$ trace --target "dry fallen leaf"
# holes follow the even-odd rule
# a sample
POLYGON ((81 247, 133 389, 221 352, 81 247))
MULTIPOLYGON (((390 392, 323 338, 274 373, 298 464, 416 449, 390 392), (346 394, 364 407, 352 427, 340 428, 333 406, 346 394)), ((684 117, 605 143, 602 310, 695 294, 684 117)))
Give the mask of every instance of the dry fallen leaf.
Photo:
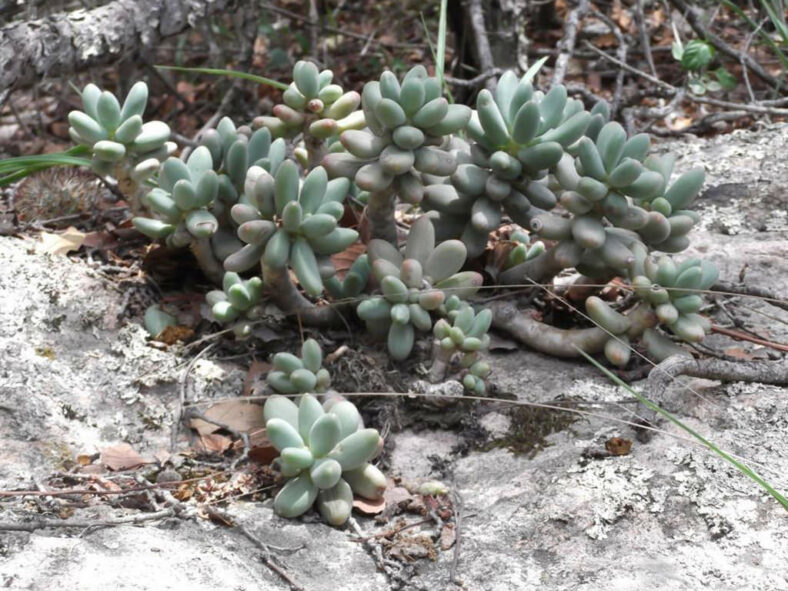
POLYGON ((179 326, 166 326, 154 339, 168 345, 172 345, 178 342, 186 342, 194 336, 194 330, 186 326, 177 325, 179 326))
POLYGON ((123 443, 102 449, 100 455, 101 463, 110 469, 116 471, 134 468, 150 462, 137 453, 128 443, 123 443))
POLYGON ((343 251, 331 256, 331 260, 336 270, 337 279, 343 280, 350 268, 357 258, 366 252, 366 245, 362 243, 358 242, 352 245, 343 251))
POLYGON ((384 498, 377 501, 370 500, 359 497, 355 497, 353 503, 354 508, 367 515, 373 515, 381 513, 386 508, 386 502, 384 498))
POLYGON ((454 544, 456 540, 456 532, 454 524, 448 523, 443 526, 441 531, 440 540, 440 545, 441 549, 445 551, 450 549, 454 544))
POLYGON ((43 253, 63 255, 69 252, 78 250, 85 240, 86 234, 72 226, 60 233, 52 233, 42 232, 40 236, 40 246, 38 250, 43 253))
POLYGON ((605 449, 612 455, 616 456, 629 455, 632 445, 632 440, 616 437, 612 437, 605 442, 605 449))
POLYGON ((270 363, 264 361, 254 360, 251 365, 244 380, 242 392, 242 396, 251 396, 256 383, 261 379, 262 375, 268 373, 272 367, 270 363))
MULTIPOLYGON (((247 432, 264 427, 264 418, 261 406, 240 400, 229 400, 216 403, 204 412, 206 418, 215 420, 223 425, 237 431, 247 432)), ((221 427, 198 418, 192 418, 190 424, 191 428, 195 429, 201 435, 217 432, 221 427)))
POLYGON ((742 360, 753 360, 754 356, 742 348, 740 347, 729 347, 724 350, 724 353, 729 356, 742 360))
POLYGON ((210 453, 218 453, 220 454, 229 449, 232 444, 232 439, 226 436, 216 433, 209 433, 205 434, 200 434, 195 446, 199 451, 210 453))

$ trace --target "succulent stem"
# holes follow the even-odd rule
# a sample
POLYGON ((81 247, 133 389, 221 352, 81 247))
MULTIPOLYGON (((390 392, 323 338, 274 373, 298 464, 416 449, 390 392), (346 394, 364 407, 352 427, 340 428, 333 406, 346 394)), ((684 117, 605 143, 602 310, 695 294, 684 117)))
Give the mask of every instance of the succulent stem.
POLYGON ((321 327, 333 327, 342 325, 342 319, 335 306, 316 306, 301 294, 293 283, 286 267, 279 269, 266 266, 263 262, 262 266, 264 278, 270 294, 279 309, 287 315, 297 315, 304 326, 321 327))
POLYGON ((308 158, 308 168, 310 171, 319 166, 323 158, 327 153, 326 145, 324 140, 315 137, 308 133, 308 125, 305 124, 304 141, 307 150, 308 158))
POLYGON ((390 188, 379 191, 370 193, 368 204, 366 208, 366 216, 369 222, 371 238, 382 239, 397 247, 397 232, 394 214, 395 206, 395 192, 390 188))
POLYGON ((436 338, 433 342, 432 359, 432 363, 428 378, 431 383, 437 383, 443 381, 447 376, 450 360, 455 350, 447 350, 440 346, 440 341, 436 338))
POLYGON ((221 263, 214 255, 209 238, 194 238, 190 245, 190 249, 198 263, 202 271, 211 282, 217 285, 221 285, 225 271, 221 263))
POLYGON ((537 256, 532 259, 519 264, 501 273, 498 278, 498 283, 502 285, 507 285, 523 283, 529 279, 537 283, 543 283, 548 281, 558 274, 564 268, 555 259, 553 255, 553 248, 537 256))
POLYGON ((125 196, 129 203, 133 214, 138 216, 142 210, 142 205, 141 200, 146 188, 142 186, 130 176, 128 167, 124 162, 120 162, 115 166, 114 175, 118 184, 119 191, 125 196))
MULTIPOLYGON (((560 329, 543 323, 518 310, 511 302, 492 302, 491 307, 493 314, 493 326, 506 331, 522 343, 539 352, 558 357, 571 358, 581 356, 575 346, 590 354, 602 353, 606 343, 611 337, 609 333, 598 327, 579 329, 560 329)), ((631 310, 628 315, 631 325, 627 334, 631 338, 640 336, 645 329, 656 325, 656 318, 648 306, 640 304, 631 310)))

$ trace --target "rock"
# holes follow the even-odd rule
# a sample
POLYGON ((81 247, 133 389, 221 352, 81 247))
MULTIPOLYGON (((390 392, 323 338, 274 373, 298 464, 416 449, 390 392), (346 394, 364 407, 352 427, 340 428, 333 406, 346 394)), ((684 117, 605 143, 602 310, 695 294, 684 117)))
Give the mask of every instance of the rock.
MULTIPOLYGON (((590 365, 504 347, 490 355, 496 394, 512 400, 469 407, 465 430, 413 429, 390 434, 389 474, 401 484, 389 491, 392 506, 435 507, 414 493, 423 481, 440 480, 463 505, 458 539, 457 576, 469 591, 547 591, 747 589, 765 591, 787 588, 788 537, 784 509, 759 486, 672 425, 663 424, 648 444, 638 442, 631 424, 635 407, 630 394, 613 386, 590 365), (604 448, 612 436, 634 441, 628 455, 610 456, 604 448), (531 403, 581 410, 583 414, 535 406, 531 403)), ((170 426, 177 412, 183 360, 176 352, 150 347, 140 326, 116 320, 124 299, 113 284, 79 260, 33 253, 29 241, 0 237, 0 489, 30 489, 83 454, 94 454, 106 446, 128 443, 145 459, 169 448, 170 426)), ((281 579, 260 563, 260 551, 236 530, 200 519, 173 519, 83 532, 51 529, 27 533, 0 532, 0 586, 35 591, 55 588, 160 590, 167 589, 287 589, 281 579)), ((743 270, 747 282, 788 294, 787 160, 775 157, 788 143, 788 125, 753 133, 741 132, 709 140, 671 142, 663 148, 677 152, 679 172, 701 163, 708 169, 707 185, 699 201, 705 224, 692 234, 693 250, 719 263, 723 280, 736 281, 743 270)), ((328 528, 311 513, 297 521, 274 517, 269 502, 234 501, 226 507, 235 521, 269 545, 301 549, 273 553, 290 575, 307 590, 449 589, 455 549, 439 550, 441 539, 428 536, 429 524, 408 531, 399 544, 374 543, 371 547, 353 540, 351 531, 328 528), (387 562, 388 575, 377 569, 380 548, 401 563, 387 562)), ((726 450, 739 456, 784 494, 788 488, 788 391, 772 386, 681 379, 692 391, 674 384, 667 394, 678 418, 726 450)), ((190 396, 208 399, 236 396, 242 390, 244 368, 202 359, 189 372, 190 396)), ((774 340, 788 343, 788 313, 758 300, 745 300, 736 310, 751 329, 774 340)), ((776 352, 714 333, 707 342, 717 349, 739 348, 739 354, 765 357, 776 352)), ((71 519, 107 519, 136 512, 100 504, 75 509, 71 519)), ((3 500, 1 521, 19 521, 35 505, 3 500)), ((373 535, 393 526, 356 515, 364 536, 373 535)), ((396 523, 423 518, 407 514, 393 519, 396 523)), ((730 322, 721 312, 716 322, 730 322)))

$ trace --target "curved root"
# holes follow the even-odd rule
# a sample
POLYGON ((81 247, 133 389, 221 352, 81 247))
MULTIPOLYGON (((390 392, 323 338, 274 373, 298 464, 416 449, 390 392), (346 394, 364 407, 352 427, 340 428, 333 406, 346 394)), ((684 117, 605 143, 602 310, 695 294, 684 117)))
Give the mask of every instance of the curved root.
MULTIPOLYGON (((560 329, 541 322, 518 310, 511 302, 492 302, 491 307, 493 314, 493 326, 508 333, 520 342, 537 351, 553 356, 567 358, 581 357, 577 347, 588 354, 597 354, 602 352, 607 341, 612 338, 609 333, 598 327, 578 329, 560 329)), ((641 335, 645 329, 656 325, 656 318, 648 306, 640 305, 631 310, 627 316, 632 322, 627 336, 634 338, 641 335)))

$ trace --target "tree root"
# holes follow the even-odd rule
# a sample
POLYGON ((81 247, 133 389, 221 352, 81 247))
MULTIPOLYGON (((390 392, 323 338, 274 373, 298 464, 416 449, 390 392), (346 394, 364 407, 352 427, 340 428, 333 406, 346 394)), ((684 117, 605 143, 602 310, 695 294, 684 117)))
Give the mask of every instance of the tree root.
POLYGON ((279 309, 287 315, 294 315, 298 317, 302 325, 313 327, 335 327, 343 325, 343 319, 336 306, 317 306, 301 294, 291 280, 287 268, 275 269, 263 265, 263 275, 270 295, 279 309))

